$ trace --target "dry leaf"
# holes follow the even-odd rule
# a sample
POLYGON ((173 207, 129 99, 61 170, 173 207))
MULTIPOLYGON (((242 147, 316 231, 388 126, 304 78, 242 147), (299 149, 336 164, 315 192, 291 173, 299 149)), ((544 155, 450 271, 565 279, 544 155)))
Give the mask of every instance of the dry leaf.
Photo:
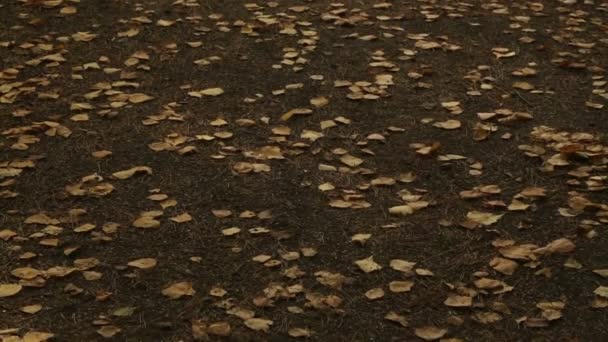
POLYGON ((472 298, 468 296, 463 296, 452 294, 450 294, 446 300, 445 299, 444 303, 446 306, 455 307, 471 307, 472 305, 472 298))
POLYGON ((407 205, 401 205, 397 206, 391 207, 389 209, 389 213, 395 215, 401 215, 405 216, 411 214, 413 214, 414 210, 411 206, 407 205))
POLYGON ((504 214, 496 214, 485 212, 473 211, 471 211, 467 213, 467 218, 472 221, 485 226, 488 226, 496 223, 504 214))
POLYGON ((43 342, 52 339, 55 335, 52 333, 44 332, 30 331, 23 335, 22 342, 43 342))
POLYGON ((135 220, 132 224, 134 227, 141 228, 156 228, 160 226, 160 221, 154 219, 154 217, 146 216, 142 216, 135 220))
POLYGON ((363 272, 368 273, 382 269, 382 266, 381 266, 374 261, 373 256, 371 256, 365 259, 355 261, 355 263, 363 272))
POLYGON ((138 166, 130 169, 125 170, 116 172, 112 174, 114 177, 122 180, 127 179, 131 177, 137 173, 146 173, 151 176, 153 170, 149 167, 145 166, 138 166))
POLYGON ((260 331, 268 332, 268 329, 269 331, 271 325, 273 325, 273 321, 271 320, 260 318, 251 318, 244 321, 245 325, 249 328, 253 330, 260 331))
POLYGON ((141 269, 149 269, 154 268, 157 264, 157 260, 153 258, 140 258, 142 259, 137 259, 130 262, 126 265, 133 267, 141 269))
POLYGON ((21 307, 20 310, 21 311, 25 313, 32 314, 33 314, 37 313, 42 310, 42 305, 38 304, 32 304, 34 305, 29 305, 21 307))
POLYGON ((113 325, 106 325, 97 330, 98 334, 105 338, 112 338, 123 330, 113 325))
POLYGON ((241 229, 237 227, 230 227, 232 228, 227 228, 222 230, 222 234, 225 236, 232 236, 237 234, 241 232, 241 229))
POLYGON ((433 326, 423 326, 425 327, 420 327, 415 329, 415 335, 422 339, 426 341, 432 341, 440 339, 447 334, 447 329, 444 329, 433 326))
POLYGON ((172 221, 178 223, 183 223, 188 222, 192 220, 192 217, 187 213, 183 213, 179 215, 178 215, 169 219, 172 221))
POLYGON ((438 122, 434 123, 433 126, 436 127, 448 130, 451 130, 460 128, 462 125, 460 121, 458 120, 446 120, 448 121, 438 122))
POLYGON ((15 295, 21 291, 22 290, 22 286, 18 284, 0 284, 0 298, 9 297, 15 295))
POLYGON ((364 161, 361 159, 353 156, 349 154, 343 155, 340 159, 341 162, 351 167, 355 167, 361 165, 364 161))
POLYGON ((161 293, 171 299, 178 299, 184 296, 192 296, 197 292, 193 288, 191 282, 177 282, 162 290, 161 293))
POLYGON ((414 283, 413 281, 391 281, 389 284, 389 288, 391 292, 398 293, 402 293, 411 291, 412 287, 413 287, 414 283))
POLYGON ((391 311, 387 313, 384 318, 387 320, 398 323, 399 324, 404 327, 406 327, 408 326, 408 322, 405 316, 400 315, 393 311, 391 311))
POLYGON ((365 296, 370 300, 375 300, 384 297, 385 293, 383 289, 381 288, 374 288, 367 291, 366 290, 365 296))
POLYGON ((290 328, 288 331, 289 336, 297 338, 298 337, 311 337, 311 335, 312 335, 310 330, 306 328, 290 328))

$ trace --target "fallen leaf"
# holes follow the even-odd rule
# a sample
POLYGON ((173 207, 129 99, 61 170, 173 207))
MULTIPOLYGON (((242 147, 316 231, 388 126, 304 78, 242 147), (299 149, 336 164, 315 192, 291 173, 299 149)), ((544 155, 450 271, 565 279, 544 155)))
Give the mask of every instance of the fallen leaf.
POLYGON ((33 314, 37 313, 42 310, 42 305, 38 304, 33 304, 31 305, 27 305, 20 308, 20 311, 25 312, 23 313, 33 314))
POLYGON ((21 291, 22 290, 22 286, 18 284, 0 284, 0 298, 9 297, 15 295, 21 291))
POLYGON ((149 167, 145 166, 137 166, 130 169, 125 170, 116 172, 112 174, 114 177, 122 180, 127 179, 131 177, 137 173, 146 173, 151 176, 153 170, 149 167))
POLYGON ((400 315, 393 311, 391 311, 387 313, 384 318, 387 320, 397 323, 404 327, 407 327, 409 323, 408 322, 405 316, 400 315))
POLYGON ((253 330, 260 331, 268 332, 268 329, 269 331, 271 325, 273 325, 273 321, 271 320, 260 318, 251 318, 244 321, 245 325, 249 328, 253 330))
POLYGON ((237 227, 230 227, 232 228, 227 228, 222 230, 222 234, 225 236, 232 236, 237 234, 241 232, 241 229, 237 227))
POLYGON ((177 282, 162 290, 161 293, 171 299, 178 299, 184 296, 192 296, 197 292, 193 288, 191 282, 177 282))
POLYGON ((448 297, 444 302, 445 306, 456 307, 471 307, 472 305, 472 298, 468 296, 463 296, 452 294, 448 296, 448 297))
POLYGON ((156 228, 160 226, 160 221, 154 219, 154 217, 146 216, 142 216, 135 220, 132 224, 134 227, 141 228, 156 228))
POLYGON ((153 258, 140 258, 142 259, 137 259, 130 262, 126 265, 133 267, 141 269, 149 269, 154 268, 157 264, 157 260, 153 258))
POLYGON ((389 284, 389 288, 391 292, 396 293, 402 293, 411 291, 412 287, 413 287, 414 283, 413 281, 391 281, 389 284))
POLYGON ((30 331, 23 335, 22 342, 43 342, 52 339, 55 335, 56 334, 46 332, 30 331))
POLYGON ((471 211, 467 213, 467 218, 472 221, 485 226, 488 226, 496 223, 505 214, 496 214, 485 212, 473 211, 471 211))
POLYGON ((192 217, 187 213, 183 213, 179 215, 178 215, 169 219, 172 221, 178 223, 183 223, 188 222, 192 220, 192 217))
POLYGON ((423 326, 425 327, 420 327, 415 329, 415 335, 420 338, 426 341, 432 341, 440 339, 447 334, 447 329, 444 329, 433 326, 423 326))
POLYGON ((384 297, 385 293, 383 289, 381 288, 374 288, 367 291, 366 290, 365 296, 370 300, 375 300, 384 297))
POLYGON ((361 159, 353 156, 349 154, 343 155, 340 159, 341 162, 351 167, 355 167, 361 165, 364 161, 361 159))
POLYGON ((381 266, 374 261, 373 256, 371 256, 365 259, 355 261, 355 263, 363 272, 368 273, 382 269, 382 266, 381 266))
POLYGON ((311 337, 312 334, 310 330, 306 328, 290 328, 288 331, 289 336, 297 338, 298 337, 311 337))
POLYGON ((98 334, 105 338, 112 338, 123 330, 113 325, 106 325, 97 330, 98 334))
POLYGON ((415 213, 412 207, 408 205, 400 205, 398 206, 394 206, 389 208, 389 213, 395 215, 402 215, 404 216, 415 213))
POLYGON ((604 298, 608 298, 608 286, 598 286, 594 291, 595 294, 599 296, 604 298))
POLYGON ((433 126, 436 127, 448 130, 451 130, 460 128, 462 125, 460 121, 458 120, 452 120, 454 119, 450 120, 439 122, 434 123, 433 126))

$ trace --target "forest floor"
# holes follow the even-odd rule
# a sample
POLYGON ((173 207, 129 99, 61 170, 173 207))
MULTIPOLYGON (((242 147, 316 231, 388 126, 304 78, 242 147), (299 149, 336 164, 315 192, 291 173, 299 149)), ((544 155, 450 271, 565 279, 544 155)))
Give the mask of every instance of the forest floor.
POLYGON ((607 341, 608 337, 608 3, 596 0, 524 1, 330 1, 142 0, 138 1, 14 0, 0 2, 0 337, 1 341, 186 341, 197 340, 256 341, 607 341))

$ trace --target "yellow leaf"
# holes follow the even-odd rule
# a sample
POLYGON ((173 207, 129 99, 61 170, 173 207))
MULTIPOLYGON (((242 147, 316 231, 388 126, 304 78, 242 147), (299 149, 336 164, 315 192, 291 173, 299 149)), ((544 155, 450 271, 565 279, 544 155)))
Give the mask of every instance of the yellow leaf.
POLYGON ((368 290, 365 294, 365 296, 370 300, 375 300, 384 297, 385 293, 383 289, 381 288, 375 288, 368 290))
POLYGON ((402 315, 400 315, 393 311, 391 311, 387 313, 384 318, 387 320, 398 323, 402 326, 407 328, 408 324, 406 317, 402 315))
POLYGON ((218 96, 224 93, 224 90, 221 88, 217 88, 217 87, 215 88, 211 88, 205 89, 200 91, 200 94, 207 96, 218 96))
POLYGON ((309 337, 311 336, 311 332, 309 329, 305 328, 292 328, 288 330, 288 332, 289 336, 297 338, 298 337, 309 337))
POLYGON ((207 332, 210 334, 220 336, 226 336, 230 335, 231 331, 231 327, 229 323, 227 322, 215 322, 217 323, 210 324, 207 329, 207 332))
POLYGON ((237 234, 240 233, 241 229, 237 227, 230 227, 232 228, 227 228, 222 230, 222 234, 225 236, 232 236, 237 234))
POLYGON ((135 220, 132 224, 134 227, 141 228, 155 228, 160 226, 160 221, 156 220, 152 217, 148 216, 142 216, 135 220))
POLYGON ((141 269, 150 269, 156 266, 157 264, 157 260, 153 258, 140 258, 142 259, 137 259, 130 262, 126 265, 133 267, 141 269))
POLYGON ((193 288, 191 282, 177 282, 162 290, 161 293, 171 299, 178 299, 183 296, 192 296, 197 292, 193 288))
POLYGON ((415 331, 415 335, 422 339, 426 341, 432 341, 437 340, 441 338, 447 334, 447 329, 444 329, 433 326, 423 326, 425 327, 416 328, 415 331))
POLYGON ((154 99, 154 97, 141 93, 133 93, 135 94, 130 94, 128 99, 130 103, 137 104, 149 101, 153 99, 154 99))
POLYGON ((137 166, 130 169, 125 170, 116 172, 112 174, 114 177, 122 180, 127 179, 131 177, 137 173, 146 173, 151 176, 153 170, 149 167, 145 166, 137 166))
POLYGON ((445 306, 456 307, 468 307, 472 306, 472 298, 468 296, 463 296, 452 294, 448 296, 448 297, 444 302, 445 306))
POLYGON ((373 256, 370 256, 370 257, 363 259, 355 261, 355 263, 360 269, 366 273, 368 273, 382 269, 382 266, 378 264, 374 261, 373 256))
POLYGON ((415 262, 410 262, 405 260, 399 259, 392 259, 390 262, 390 267, 395 270, 398 271, 406 273, 411 273, 413 269, 416 264, 415 262))
POLYGON ((447 121, 437 122, 432 125, 435 127, 436 127, 444 129, 449 130, 457 129, 461 127, 461 122, 458 120, 445 120, 447 121))
POLYGON ((106 325, 97 330, 98 334, 105 338, 109 338, 113 337, 120 332, 122 332, 120 328, 113 325, 106 325))
POLYGON ((606 286, 598 286, 594 291, 595 294, 599 296, 604 298, 608 298, 608 287, 606 286))
POLYGON ((389 284, 389 288, 391 292, 398 293, 408 292, 411 291, 412 286, 413 288, 414 282, 412 281, 391 281, 389 284))
POLYGON ((32 304, 34 305, 29 305, 21 307, 20 310, 21 311, 25 313, 32 314, 34 314, 42 310, 42 305, 38 304, 32 304))
POLYGON ((42 332, 30 331, 23 336, 22 342, 43 342, 48 340, 54 337, 55 335, 51 333, 46 332, 42 332))
POLYGON ((188 222, 192 220, 192 217, 187 213, 183 213, 179 215, 178 215, 169 219, 172 221, 178 223, 183 223, 188 222))
POLYGON ((15 295, 21 291, 22 290, 22 286, 18 284, 0 284, 0 298, 9 297, 15 295))
POLYGON ((26 280, 31 280, 39 276, 44 275, 44 271, 29 267, 23 267, 21 268, 17 268, 11 271, 11 274, 15 277, 26 280))
POLYGON ((271 320, 260 318, 251 318, 244 321, 245 325, 249 328, 253 330, 260 331, 268 332, 268 329, 269 331, 271 325, 273 325, 273 321, 271 320))
POLYGON ((361 159, 353 156, 349 154, 343 155, 340 159, 341 162, 351 167, 355 167, 361 165, 364 161, 361 159))
POLYGON ((414 212, 413 208, 408 205, 399 205, 401 206, 396 206, 389 208, 389 213, 395 215, 403 215, 403 216, 411 214, 414 212))
POLYGON ((482 225, 487 226, 491 225, 497 222, 504 214, 495 214, 484 212, 475 211, 471 211, 467 213, 467 218, 472 221, 482 225))

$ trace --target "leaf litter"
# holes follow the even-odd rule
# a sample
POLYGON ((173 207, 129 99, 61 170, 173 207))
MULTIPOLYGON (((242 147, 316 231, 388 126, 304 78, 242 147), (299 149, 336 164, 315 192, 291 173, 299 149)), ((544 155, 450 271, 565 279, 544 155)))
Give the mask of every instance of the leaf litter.
POLYGON ((360 3, 322 1, 301 3, 292 0, 227 4, 179 0, 160 5, 138 2, 95 7, 85 1, 26 0, 0 4, 8 29, 0 35, 0 112, 0 200, 4 212, 0 224, 1 263, 6 264, 0 291, 7 319, 0 328, 0 339, 10 341, 101 338, 138 339, 152 329, 165 339, 177 335, 201 341, 221 337, 251 339, 361 337, 455 341, 484 339, 596 339, 608 305, 606 252, 608 146, 604 132, 608 83, 605 71, 607 5, 594 1, 512 2, 419 1, 360 3))

